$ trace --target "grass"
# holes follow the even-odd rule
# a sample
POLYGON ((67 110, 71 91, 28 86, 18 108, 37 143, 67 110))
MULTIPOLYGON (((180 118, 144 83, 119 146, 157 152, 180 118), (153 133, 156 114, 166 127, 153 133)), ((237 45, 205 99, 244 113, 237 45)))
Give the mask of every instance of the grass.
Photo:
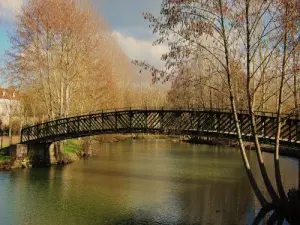
POLYGON ((4 156, 1 152, 0 155, 0 161, 5 161, 10 160, 10 156, 4 156))
POLYGON ((82 150, 82 147, 79 140, 75 139, 68 139, 70 140, 66 140, 66 142, 63 147, 63 152, 67 154, 71 154, 79 152, 82 150))
POLYGON ((9 144, 3 144, 2 147, 2 149, 10 146, 9 144))

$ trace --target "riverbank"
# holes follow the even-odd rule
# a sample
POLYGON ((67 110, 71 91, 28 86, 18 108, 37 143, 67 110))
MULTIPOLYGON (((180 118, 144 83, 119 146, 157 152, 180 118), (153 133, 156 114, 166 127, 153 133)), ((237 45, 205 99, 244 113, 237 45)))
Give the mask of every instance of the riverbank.
MULTIPOLYGON (((112 143, 128 140, 154 139, 168 139, 171 137, 164 135, 142 134, 103 134, 105 135, 94 136, 90 139, 86 137, 87 138, 82 138, 65 140, 62 146, 63 146, 61 153, 59 162, 55 162, 54 164, 58 164, 63 165, 69 164, 79 160, 84 157, 89 156, 89 154, 86 148, 89 148, 88 144, 89 145, 95 144, 112 143)), ((24 159, 26 160, 16 162, 12 162, 9 156, 9 146, 1 150, 0 155, 0 171, 5 171, 13 169, 18 168, 30 167, 28 160, 24 159)), ((5 144, 8 140, 8 138, 5 138, 5 144)), ((19 138, 15 137, 13 139, 14 141, 19 138)))
POLYGON ((9 156, 6 156, 1 153, 0 154, 0 171, 3 170, 9 170, 11 167, 11 161, 9 156))
MULTIPOLYGON (((61 153, 61 161, 53 164, 69 164, 79 160, 85 157, 93 155, 93 151, 87 154, 87 144, 89 147, 95 144, 114 143, 129 140, 142 140, 165 139, 169 141, 178 142, 185 142, 193 144, 202 144, 211 145, 226 146, 230 147, 239 148, 238 142, 236 140, 221 138, 215 139, 217 138, 198 139, 200 138, 182 138, 178 136, 161 135, 145 134, 106 134, 104 135, 94 136, 90 138, 82 138, 65 140, 63 146, 61 153)), ((25 162, 12 162, 9 156, 7 156, 7 151, 2 151, 0 154, 0 171, 6 171, 15 168, 30 167, 28 160, 25 162)), ((300 152, 294 148, 289 147, 281 146, 280 155, 295 158, 300 159, 300 152)), ((273 145, 262 144, 262 151, 266 152, 273 153, 274 149, 273 145)), ((254 150, 254 144, 250 142, 244 142, 247 150, 254 150)))
POLYGON ((130 140, 137 140, 160 139, 169 139, 178 138, 178 136, 176 137, 171 136, 167 135, 163 135, 147 134, 121 134, 113 135, 105 134, 103 135, 95 136, 92 138, 94 142, 101 144, 102 143, 113 143, 121 141, 130 140))
MULTIPOLYGON (((0 172, 1 170, 3 171, 10 170, 12 166, 12 164, 11 160, 9 156, 9 144, 10 140, 8 136, 3 136, 1 141, 2 143, 2 148, 0 150, 0 172)), ((13 136, 12 137, 12 143, 14 144, 18 143, 19 139, 19 136, 15 135, 13 136)))
POLYGON ((95 144, 114 143, 129 140, 149 140, 160 139, 173 140, 177 139, 179 140, 178 136, 159 135, 149 134, 104 134, 102 135, 94 136, 89 139, 88 137, 75 139, 71 139, 64 141, 61 160, 58 164, 62 164, 64 165, 72 163, 81 159, 85 157, 89 157, 93 155, 94 151, 93 152, 92 146, 95 144))
MULTIPOLYGON (((187 139, 183 141, 186 142, 193 144, 205 144, 209 145, 226 146, 230 147, 239 148, 239 146, 238 141, 232 139, 218 138, 219 139, 211 138, 204 139, 194 138, 190 138, 192 139, 187 139)), ((300 159, 300 150, 295 147, 283 146, 282 144, 280 147, 280 155, 293 158, 300 159)), ((261 144, 261 148, 263 152, 274 153, 274 146, 270 144, 261 144)), ((245 146, 246 150, 255 150, 254 142, 250 142, 244 141, 245 146)))

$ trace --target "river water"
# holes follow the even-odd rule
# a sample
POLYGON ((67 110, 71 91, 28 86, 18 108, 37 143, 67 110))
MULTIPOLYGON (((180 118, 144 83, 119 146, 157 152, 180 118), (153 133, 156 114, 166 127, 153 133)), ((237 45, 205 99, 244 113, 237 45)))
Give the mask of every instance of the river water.
MULTIPOLYGON (((235 148, 200 145, 194 145, 186 143, 177 143, 165 140, 135 140, 95 146, 98 150, 97 156, 87 160, 83 160, 64 167, 54 167, 47 169, 35 169, 15 170, 11 172, 0 172, 0 225, 37 224, 49 225, 90 224, 108 225, 121 224, 207 224, 218 225, 251 224, 259 207, 249 185, 239 151, 235 148)), ((287 189, 297 185, 297 161, 283 157, 281 161, 282 178, 287 189)), ((271 172, 273 166, 271 154, 264 154, 267 166, 271 172)), ((256 167, 256 156, 254 152, 248 152, 251 164, 256 167)), ((259 179, 259 170, 254 167, 254 173, 259 179)), ((272 179, 274 174, 270 172, 272 179)), ((263 183, 258 179, 260 185, 263 183)))

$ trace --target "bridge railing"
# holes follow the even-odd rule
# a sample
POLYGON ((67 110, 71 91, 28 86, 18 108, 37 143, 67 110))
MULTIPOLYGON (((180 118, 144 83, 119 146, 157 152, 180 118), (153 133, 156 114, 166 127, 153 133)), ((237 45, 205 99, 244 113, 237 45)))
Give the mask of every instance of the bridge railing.
MULTIPOLYGON (((112 112, 121 111, 126 111, 130 110, 134 111, 139 110, 167 110, 188 111, 205 111, 224 112, 228 112, 228 113, 232 112, 232 110, 228 108, 201 108, 181 107, 142 107, 144 108, 138 107, 124 107, 126 108, 121 108, 103 109, 91 111, 84 112, 82 113, 70 114, 66 116, 57 116, 55 117, 51 120, 50 121, 67 118, 93 114, 112 112)), ((276 113, 275 112, 267 111, 255 111, 255 115, 268 116, 275 117, 276 113)), ((240 114, 248 114, 248 110, 239 109, 236 111, 240 114)), ((282 116, 290 116, 290 114, 282 114, 282 116)))
MULTIPOLYGON (((132 111, 139 110, 164 110, 169 111, 167 110, 178 111, 205 111, 222 112, 226 112, 230 113, 232 112, 231 108, 204 108, 180 107, 143 107, 145 108, 137 107, 126 107, 128 108, 123 108, 103 109, 99 110, 91 111, 81 114, 74 114, 69 116, 73 116, 86 115, 92 114, 96 114, 102 112, 110 112, 121 111, 134 110, 132 111)), ((264 116, 274 117, 278 114, 276 112, 268 111, 255 111, 255 115, 264 116)), ((288 114, 281 114, 281 117, 287 117, 291 118, 295 116, 296 116, 294 111, 290 111, 292 112, 288 114)), ((241 109, 237 109, 237 113, 240 114, 247 114, 250 112, 247 110, 241 109)), ((57 117, 58 120, 61 117, 57 117)))
MULTIPOLYGON (((167 108, 161 107, 163 108, 130 108, 112 109, 100 110, 87 113, 83 115, 74 115, 65 118, 61 118, 32 126, 28 127, 22 129, 21 135, 22 141, 34 140, 43 137, 51 135, 53 136, 67 134, 71 132, 81 132, 80 127, 81 122, 86 125, 86 121, 92 122, 92 118, 103 119, 103 115, 110 116, 115 116, 115 122, 109 121, 106 122, 117 123, 117 114, 127 113, 138 114, 138 112, 153 113, 162 113, 160 112, 169 113, 185 113, 192 114, 195 112, 207 112, 207 115, 213 116, 217 113, 222 113, 222 115, 231 114, 231 110, 226 108, 224 109, 215 108, 217 109, 205 108, 196 109, 194 108, 167 108), (23 137, 27 137, 24 140, 23 137)), ((256 115, 260 117, 260 122, 259 126, 265 126, 264 130, 265 129, 269 129, 266 125, 267 118, 272 118, 272 127, 274 124, 276 114, 272 112, 256 112, 256 115)), ((240 117, 245 118, 249 117, 248 111, 244 110, 239 110, 238 112, 240 117)), ((268 125, 271 125, 270 121, 268 125)), ((231 117, 231 115, 228 116, 231 117)), ((248 126, 248 124, 245 125, 248 126)))
MULTIPOLYGON (((59 116, 53 118, 53 119, 46 122, 39 124, 47 124, 52 122, 53 121, 62 120, 62 119, 78 117, 82 116, 93 115, 101 113, 117 112, 124 111, 131 111, 150 110, 179 111, 203 111, 224 112, 231 113, 232 111, 233 110, 226 108, 198 108, 178 107, 167 107, 147 108, 149 107, 142 108, 126 107, 128 108, 123 108, 105 109, 86 112, 82 114, 71 114, 65 117, 59 116)), ((255 113, 256 115, 274 117, 276 116, 276 113, 272 112, 268 112, 256 111, 255 113)), ((238 110, 236 111, 240 114, 248 114, 248 110, 238 110)), ((36 126, 37 124, 33 125, 24 127, 24 129, 30 128, 36 126)), ((282 116, 290 116, 287 114, 282 114, 282 116)))

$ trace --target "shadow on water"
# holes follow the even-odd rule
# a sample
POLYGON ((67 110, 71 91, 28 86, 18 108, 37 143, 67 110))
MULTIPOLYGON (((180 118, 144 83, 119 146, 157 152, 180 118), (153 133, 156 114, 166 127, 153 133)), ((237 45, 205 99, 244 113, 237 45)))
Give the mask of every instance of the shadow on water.
MULTIPOLYGON (((281 202, 278 206, 261 208, 259 212, 254 219, 252 224, 254 225, 265 224, 271 225, 276 224, 280 225, 284 224, 299 225, 300 223, 300 189, 299 183, 297 188, 289 188, 287 194, 287 202, 285 203, 281 202)), ((299 178, 298 182, 300 182, 300 160, 296 160, 298 161, 298 178, 299 178)), ((281 179, 283 180, 282 176, 281 179)))
MULTIPOLYGON (((190 201, 185 201, 190 195, 200 203, 196 207, 192 207, 194 211, 198 211, 201 222, 192 222, 195 221, 199 221, 199 218, 180 218, 177 222, 172 224, 183 225, 220 224, 225 221, 223 224, 235 224, 239 225, 244 224, 251 224, 255 225, 266 224, 283 224, 300 225, 300 189, 299 191, 294 188, 288 190, 288 195, 289 204, 288 208, 279 209, 261 208, 253 219, 247 219, 247 210, 252 197, 247 180, 243 180, 237 189, 229 185, 222 185, 216 188, 211 184, 205 192, 206 196, 191 192, 185 193, 182 202, 186 202, 188 204, 181 207, 190 208, 186 205, 190 204, 190 201), (203 212, 203 208, 207 207, 210 220, 213 216, 212 213, 222 214, 222 211, 226 212, 219 219, 219 221, 210 221, 203 219, 207 216, 203 212), (217 202, 213 200, 217 198, 220 202, 218 203, 221 210, 214 211, 215 207, 211 205, 217 202), (209 194, 210 190, 213 195, 209 194), (180 222, 180 220, 184 221, 186 222, 180 222), (244 191, 248 189, 250 191, 244 191)), ((172 223, 161 221, 154 219, 150 216, 146 216, 142 217, 140 216, 132 216, 125 220, 116 221, 115 225, 148 224, 157 224, 166 225, 172 223)), ((183 179, 178 182, 201 184, 209 182, 203 179, 197 180, 183 179)), ((151 179, 164 179, 164 177, 156 176, 152 176, 151 179)), ((299 183, 300 181, 300 162, 299 160, 298 171, 299 183)), ((113 174, 118 176, 121 174, 113 174)), ((176 153, 172 154, 176 156, 176 153)))

